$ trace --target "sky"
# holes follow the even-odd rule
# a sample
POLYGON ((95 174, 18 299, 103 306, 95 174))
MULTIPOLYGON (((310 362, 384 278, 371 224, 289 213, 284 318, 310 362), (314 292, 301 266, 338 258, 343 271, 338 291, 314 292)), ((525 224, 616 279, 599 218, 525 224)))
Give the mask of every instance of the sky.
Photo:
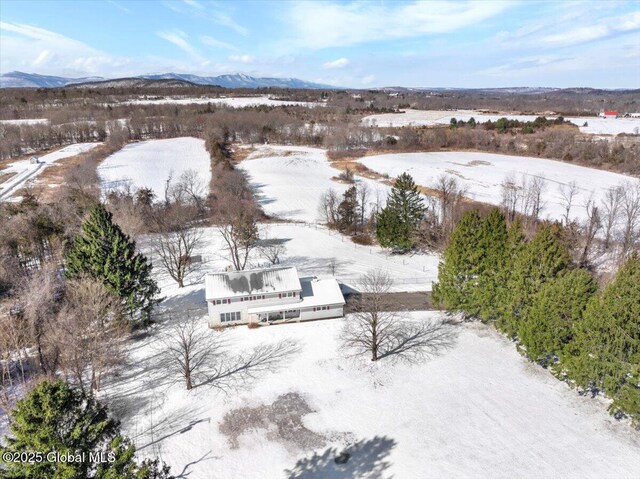
POLYGON ((640 88, 640 0, 556 1, 519 0, 399 1, 326 1, 100 0, 0 0, 0 74, 15 71, 73 77, 98 76, 113 78, 154 73, 176 72, 210 76, 238 72, 256 76, 293 77, 315 82, 353 88, 366 88, 387 86, 480 88, 493 87, 563 87, 640 88))

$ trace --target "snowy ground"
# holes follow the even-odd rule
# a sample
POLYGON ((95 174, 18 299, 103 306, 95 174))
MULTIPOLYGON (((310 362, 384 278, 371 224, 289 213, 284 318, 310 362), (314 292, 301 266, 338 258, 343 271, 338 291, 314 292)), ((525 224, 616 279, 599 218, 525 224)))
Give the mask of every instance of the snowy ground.
POLYGON ((187 170, 195 170, 199 175, 203 185, 207 190, 211 177, 209 153, 205 149, 204 140, 188 137, 145 141, 129 144, 119 151, 106 158, 101 164, 98 169, 102 184, 103 193, 124 186, 147 187, 152 189, 158 198, 163 198, 167 179, 171 176, 174 182, 178 180, 181 174, 187 170))
MULTIPOLYGON (((376 246, 365 246, 354 244, 344 236, 320 226, 291 223, 260 224, 260 238, 267 240, 278 240, 283 242, 286 251, 281 257, 281 265, 296 266, 300 274, 322 277, 335 276, 341 283, 358 290, 360 278, 364 273, 374 269, 387 270, 394 281, 393 291, 430 291, 432 282, 437 278, 438 258, 436 254, 392 255, 376 246)), ((202 278, 205 273, 222 271, 231 264, 223 241, 216 228, 203 228, 202 243, 195 251, 195 255, 201 255, 204 261, 199 270, 190 277, 194 296, 199 301, 204 301, 204 284, 202 278)), ((255 268, 268 266, 268 262, 256 249, 249 260, 248 267, 255 268)), ((153 259, 146 245, 149 240, 142 239, 138 242, 153 259)), ((167 285, 171 285, 172 280, 163 277, 167 285)), ((154 264, 158 264, 158 260, 154 258, 154 264)))
POLYGON ((38 163, 32 163, 30 159, 17 161, 10 164, 8 168, 0 170, 0 174, 14 173, 16 174, 0 185, 0 200, 5 200, 10 197, 13 193, 23 187, 27 182, 32 180, 39 175, 49 166, 62 159, 77 155, 90 150, 100 145, 102 143, 80 143, 65 147, 56 151, 41 156, 35 155, 38 159, 38 163))
MULTIPOLYGON (((331 167, 323 149, 306 147, 261 145, 242 162, 241 166, 250 176, 251 182, 256 189, 259 200, 265 212, 276 217, 305 222, 315 222, 319 220, 319 206, 322 195, 330 188, 341 194, 351 185, 330 180, 341 172, 331 167)), ((366 178, 357 178, 356 180, 367 184, 371 192, 369 200, 374 203, 377 199, 384 205, 389 190, 388 186, 366 178)))
POLYGON ((254 97, 235 97, 209 98, 195 97, 155 98, 147 99, 143 98, 124 102, 122 104, 139 105, 172 104, 182 105, 197 104, 214 104, 225 105, 234 108, 240 108, 263 105, 270 106, 297 106, 314 107, 322 104, 319 103, 292 101, 275 99, 267 96, 258 96, 254 97))
MULTIPOLYGON (((200 320, 201 333, 222 344, 226 354, 219 360, 239 370, 187 392, 182 383, 173 380, 162 353, 164 346, 159 336, 177 319, 166 316, 151 334, 130 344, 128 366, 104 390, 112 411, 122 417, 124 431, 133 438, 141 456, 157 456, 171 465, 173 474, 192 479, 275 479, 279 478, 334 479, 412 479, 448 477, 465 478, 574 478, 635 479, 640 468, 640 440, 627 424, 610 418, 602 400, 583 397, 519 355, 512 344, 484 325, 472 324, 451 327, 449 342, 431 358, 413 365, 388 358, 374 365, 367 360, 347 359, 337 343, 344 319, 249 329, 241 326, 221 333, 206 329, 200 320), (344 450, 352 455, 345 466, 335 464, 334 458, 344 450)), ((192 300, 188 291, 179 297, 174 290, 165 304, 177 312, 192 300)), ((435 320, 440 312, 411 313, 414 321, 435 320)))
POLYGON ((48 124, 50 120, 46 119, 17 119, 15 120, 0 120, 0 124, 17 125, 25 125, 44 124, 48 124))
MULTIPOLYGON (((478 122, 496 121, 501 117, 522 121, 533 121, 538 117, 534 115, 491 115, 469 110, 448 111, 424 110, 406 110, 402 114, 389 113, 367 116, 361 121, 368 125, 376 125, 380 127, 387 127, 447 125, 452 118, 467 121, 472 117, 478 122)), ((638 134, 640 130, 640 118, 625 118, 611 119, 595 117, 568 117, 564 119, 577 125, 583 133, 596 134, 607 134, 614 135, 619 133, 638 134)), ((549 116, 550 120, 557 117, 549 116)))
POLYGON ((468 188, 468 196, 476 200, 497 205, 501 202, 501 183, 511 174, 518 184, 522 178, 543 177, 546 181, 546 188, 543 193, 544 207, 541 216, 559 219, 564 213, 564 201, 560 193, 561 186, 573 181, 580 188, 569 216, 576 218, 584 218, 586 213, 585 205, 590 196, 597 200, 604 195, 607 189, 627 182, 640 182, 635 178, 619 174, 557 161, 535 158, 483 153, 455 152, 431 152, 427 153, 410 153, 381 155, 364 157, 359 161, 372 170, 395 177, 404 172, 409 172, 418 184, 425 186, 431 186, 439 176, 445 174, 455 177, 468 188))

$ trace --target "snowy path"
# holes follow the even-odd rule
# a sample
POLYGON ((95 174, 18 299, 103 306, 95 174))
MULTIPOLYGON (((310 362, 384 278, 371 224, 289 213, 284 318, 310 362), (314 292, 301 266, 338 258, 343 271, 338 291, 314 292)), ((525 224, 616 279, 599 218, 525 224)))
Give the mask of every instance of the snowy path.
POLYGON ((80 143, 65 147, 54 152, 39 157, 38 163, 33 163, 29 160, 23 160, 12 163, 9 167, 0 171, 0 173, 17 173, 8 180, 0 184, 0 200, 7 200, 13 193, 21 188, 30 180, 41 174, 44 169, 59 160, 73 156, 90 150, 100 145, 102 143, 80 143))

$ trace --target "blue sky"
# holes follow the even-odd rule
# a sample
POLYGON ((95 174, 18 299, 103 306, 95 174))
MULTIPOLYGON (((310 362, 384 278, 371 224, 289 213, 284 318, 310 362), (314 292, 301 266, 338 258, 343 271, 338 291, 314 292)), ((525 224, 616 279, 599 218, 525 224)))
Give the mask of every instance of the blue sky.
POLYGON ((584 86, 607 88, 640 87, 640 1, 552 1, 514 0, 401 2, 397 1, 347 2, 294 1, 128 0, 54 1, 0 0, 0 74, 15 70, 53 75, 118 77, 171 71, 207 75, 241 72, 259 76, 282 76, 357 88, 392 85, 445 87, 584 86))

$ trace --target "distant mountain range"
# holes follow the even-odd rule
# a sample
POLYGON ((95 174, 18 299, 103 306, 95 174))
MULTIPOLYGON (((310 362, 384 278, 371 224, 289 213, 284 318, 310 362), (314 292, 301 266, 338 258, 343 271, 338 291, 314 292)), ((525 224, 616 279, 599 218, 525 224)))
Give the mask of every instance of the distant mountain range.
POLYGON ((135 81, 142 79, 163 81, 162 86, 186 86, 190 84, 203 85, 213 85, 228 88, 261 88, 270 87, 300 89, 327 89, 336 87, 306 81, 294 78, 283 78, 255 77, 240 73, 206 77, 188 74, 169 73, 144 75, 129 78, 115 79, 107 79, 100 77, 71 78, 33 74, 14 71, 0 76, 0 88, 53 88, 79 84, 83 86, 93 84, 104 87, 143 86, 157 86, 157 83, 135 81))

